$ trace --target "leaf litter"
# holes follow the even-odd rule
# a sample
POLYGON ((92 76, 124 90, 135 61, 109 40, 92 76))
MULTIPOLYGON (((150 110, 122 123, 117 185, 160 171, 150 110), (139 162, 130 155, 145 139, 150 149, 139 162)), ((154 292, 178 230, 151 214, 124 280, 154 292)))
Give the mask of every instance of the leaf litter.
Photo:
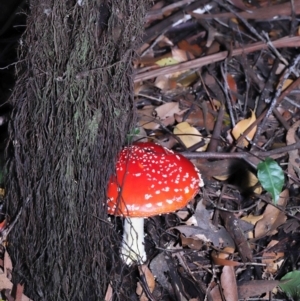
MULTIPOLYGON (((289 1, 257 1, 257 7, 243 0, 213 2, 196 1, 168 4, 162 1, 157 1, 147 15, 146 34, 142 49, 147 48, 148 59, 152 56, 152 64, 142 65, 144 49, 139 62, 136 62, 136 81, 148 88, 136 94, 136 104, 147 97, 156 115, 151 114, 153 124, 144 127, 150 140, 168 146, 190 158, 202 173, 206 185, 186 209, 180 210, 172 224, 165 223, 171 215, 163 217, 158 229, 162 239, 156 247, 159 252, 150 260, 149 269, 155 273, 157 285, 151 295, 162 301, 162 291, 176 300, 224 300, 231 301, 253 297, 273 296, 277 300, 285 300, 284 294, 277 289, 280 278, 286 270, 297 264, 298 256, 292 261, 283 260, 297 251, 298 242, 294 242, 299 223, 300 213, 296 210, 299 203, 299 123, 300 96, 297 78, 300 59, 296 50, 300 44, 298 20, 294 19, 293 31, 284 31, 280 24, 289 24, 290 5, 289 1), (285 173, 284 190, 272 181, 272 191, 278 191, 278 204, 265 188, 267 180, 257 178, 257 165, 269 157, 276 161, 280 170, 274 172, 273 177, 280 177, 281 170, 285 173), (293 241, 292 248, 283 250, 279 242, 283 240, 293 241), (280 12, 287 17, 277 22, 273 18, 280 12), (284 225, 288 222, 294 226, 285 232, 284 225), (158 275, 160 263, 162 267, 162 273, 158 275), (185 276, 181 275, 180 270, 184 270, 185 276), (278 250, 269 251, 277 246, 278 250), (160 101, 150 101, 155 98, 160 101)), ((294 2, 295 15, 300 14, 300 6, 294 2)), ((137 111, 140 116, 146 106, 138 106, 137 111)))
MULTIPOLYGON (((246 300, 252 297, 286 300, 286 296, 278 288, 280 278, 299 265, 300 187, 299 172, 300 92, 299 66, 300 26, 300 1, 269 1, 259 0, 254 3, 239 0, 225 1, 154 1, 145 18, 145 35, 139 51, 140 58, 133 62, 136 72, 135 79, 135 104, 137 115, 138 139, 142 138, 162 144, 190 158, 202 173, 205 184, 200 193, 187 207, 174 214, 150 218, 146 221, 146 251, 150 260, 136 269, 137 278, 131 283, 137 300, 201 300, 224 301, 246 300), (273 158, 284 173, 284 188, 278 192, 279 198, 277 204, 257 178, 257 165, 266 158, 273 158)), ((1 290, 5 290, 7 300, 28 300, 23 294, 21 285, 17 284, 18 297, 11 299, 10 292, 13 286, 9 277, 13 268, 5 251, 1 263, 1 290)), ((114 288, 109 284, 105 300, 114 300, 114 288)))

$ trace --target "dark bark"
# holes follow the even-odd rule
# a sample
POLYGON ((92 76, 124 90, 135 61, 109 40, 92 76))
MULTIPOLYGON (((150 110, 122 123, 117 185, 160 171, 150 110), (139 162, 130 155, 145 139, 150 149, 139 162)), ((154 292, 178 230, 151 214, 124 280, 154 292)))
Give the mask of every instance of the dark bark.
MULTIPOLYGON (((143 31, 145 1, 134 0, 86 1, 31 0, 27 28, 20 49, 20 62, 17 69, 18 77, 11 101, 14 108, 10 125, 10 141, 11 159, 8 165, 8 178, 6 202, 9 214, 13 216, 21 204, 30 199, 9 238, 9 249, 14 265, 14 282, 25 282, 26 294, 34 300, 103 300, 109 281, 121 285, 114 277, 114 267, 120 264, 116 248, 119 238, 114 229, 107 224, 106 203, 106 185, 114 165, 116 156, 125 141, 126 134, 134 124, 133 102, 132 57, 143 31)), ((118 300, 126 300, 119 296, 118 300)))

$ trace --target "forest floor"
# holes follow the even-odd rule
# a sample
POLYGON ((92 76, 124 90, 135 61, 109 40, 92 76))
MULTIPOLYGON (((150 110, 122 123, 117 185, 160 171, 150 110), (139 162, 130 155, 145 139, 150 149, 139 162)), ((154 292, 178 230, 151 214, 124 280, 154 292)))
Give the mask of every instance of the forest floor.
POLYGON ((139 300, 228 300, 300 300, 299 280, 300 180, 299 140, 300 136, 300 22, 300 2, 263 0, 249 1, 236 0, 226 1, 157 1, 147 14, 143 45, 139 51, 140 58, 134 62, 136 68, 135 85, 136 106, 139 123, 136 132, 139 139, 154 141, 178 152, 191 159, 201 172, 205 185, 190 205, 174 214, 149 219, 146 225, 149 264, 144 266, 142 287, 149 287, 143 294, 138 290, 139 300))
MULTIPOLYGON (((159 0, 154 2, 145 19, 145 33, 137 59, 133 62, 136 72, 134 77, 135 107, 137 115, 137 125, 134 131, 134 139, 155 142, 182 154, 191 160, 200 171, 205 185, 188 206, 174 213, 150 218, 145 222, 147 262, 135 270, 139 273, 135 298, 130 300, 192 301, 283 300, 300 300, 300 271, 300 159, 300 1, 296 0, 196 0, 182 1, 159 0)), ((1 281, 3 296, 12 301, 27 300, 23 293, 23 285, 18 285, 15 295, 11 297, 10 273, 13 267, 6 252, 0 264, 3 268, 1 281)), ((114 288, 108 287, 105 301, 113 300, 114 288)), ((2 68, 1 81, 5 80, 7 70, 2 68)), ((6 77, 6 86, 11 86, 12 79, 6 77)), ((1 88, 2 98, 6 90, 1 88)))

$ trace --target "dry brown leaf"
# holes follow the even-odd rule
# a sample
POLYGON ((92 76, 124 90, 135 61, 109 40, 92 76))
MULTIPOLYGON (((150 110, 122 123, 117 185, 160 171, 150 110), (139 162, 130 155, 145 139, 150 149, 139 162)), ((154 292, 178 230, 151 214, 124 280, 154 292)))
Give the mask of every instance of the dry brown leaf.
POLYGON ((187 51, 191 53, 195 56, 198 57, 202 54, 202 50, 201 47, 196 44, 191 45, 185 40, 183 40, 178 43, 178 47, 183 50, 187 51))
MULTIPOLYGON (((6 294, 10 295, 14 285, 13 285, 11 281, 12 273, 12 262, 9 255, 7 251, 5 251, 4 256, 3 265, 3 269, 0 269, 0 290, 2 291, 6 291, 6 294)), ((19 284, 18 283, 15 289, 16 298, 13 300, 18 301, 33 301, 23 294, 23 286, 19 284)))
MULTIPOLYGON (((155 287, 155 279, 152 273, 147 266, 147 265, 144 264, 138 267, 140 276, 144 278, 142 279, 145 279, 147 285, 150 292, 152 293, 155 287)), ((148 299, 146 296, 146 295, 143 290, 142 285, 138 281, 136 292, 140 299, 140 301, 148 301, 148 299)))
POLYGON ((229 233, 222 227, 217 228, 212 224, 211 219, 210 213, 203 204, 203 200, 198 202, 194 215, 193 222, 194 226, 180 225, 169 229, 177 229, 181 233, 187 237, 198 238, 205 242, 212 242, 216 247, 225 246, 234 246, 234 242, 231 237, 229 233))
POLYGON ((163 35, 159 37, 158 40, 158 42, 159 40, 158 45, 160 48, 168 46, 174 46, 173 42, 167 37, 164 35, 163 35))
POLYGON ((185 50, 180 49, 172 48, 172 55, 173 59, 179 62, 179 63, 184 62, 188 60, 187 53, 185 50))
POLYGON ((199 77, 197 73, 198 72, 193 71, 189 71, 182 74, 178 77, 176 79, 177 85, 180 86, 184 87, 188 87, 198 79, 199 77))
POLYGON ((275 280, 250 280, 252 281, 247 281, 243 283, 238 285, 238 294, 240 299, 246 299, 252 296, 255 296, 260 295, 269 291, 270 291, 279 284, 279 281, 275 280))
POLYGON ((172 136, 164 137, 160 137, 158 136, 155 141, 161 145, 169 149, 171 149, 179 142, 172 136))
MULTIPOLYGON (((282 91, 286 90, 293 82, 293 80, 291 79, 286 79, 283 84, 282 87, 282 91)), ((278 90, 279 85, 278 83, 277 88, 278 90)))
MULTIPOLYGON (((288 174, 292 176, 293 177, 289 177, 289 183, 293 185, 294 181, 293 178, 296 179, 300 178, 300 165, 299 160, 298 149, 290 151, 289 150, 288 174)), ((296 121, 288 131, 286 137, 287 145, 290 145, 296 143, 296 132, 297 130, 300 126, 300 121, 296 121)))
POLYGON ((233 92, 235 92, 232 95, 232 99, 234 103, 236 102, 237 98, 236 93, 237 95, 237 86, 236 82, 234 78, 231 74, 228 73, 227 76, 227 82, 229 89, 233 92))
POLYGON ((230 247, 226 247, 221 251, 219 251, 213 250, 211 254, 213 260, 216 265, 227 266, 238 266, 242 265, 238 262, 228 259, 229 256, 234 253, 235 249, 234 248, 229 246, 230 247))
POLYGON ((179 107, 179 103, 177 102, 168 102, 170 103, 166 103, 160 106, 155 109, 157 117, 160 119, 161 123, 165 126, 173 125, 175 121, 174 114, 178 114, 183 112, 185 110, 181 110, 179 107))
POLYGON ((179 63, 180 62, 172 57, 166 57, 161 59, 160 59, 155 62, 155 64, 161 67, 169 66, 174 65, 179 63))
POLYGON ((5 251, 4 256, 3 269, 4 273, 6 276, 7 277, 11 280, 12 278, 12 272, 13 268, 11 259, 7 251, 5 251))
POLYGON ((226 300, 227 301, 238 301, 238 293, 236 280, 235 271, 233 267, 231 266, 224 266, 222 270, 221 279, 221 284, 223 291, 224 296, 226 300))
MULTIPOLYGON (((178 123, 185 121, 189 123, 190 125, 200 127, 206 127, 208 131, 212 131, 214 127, 215 123, 215 118, 211 113, 207 112, 204 119, 203 110, 196 106, 193 110, 193 111, 189 113, 188 117, 185 119, 183 119, 183 114, 174 115, 176 120, 178 123)), ((208 107, 211 108, 211 104, 208 104, 208 107)))
MULTIPOLYGON (((264 237, 262 236, 268 235, 272 235, 276 233, 277 233, 277 228, 285 222, 287 218, 284 212, 281 211, 272 205, 268 204, 263 214, 263 218, 258 221, 255 227, 254 232, 255 238, 264 237)), ((285 190, 281 192, 278 203, 278 206, 285 208, 286 206, 289 195, 289 193, 288 189, 285 189, 285 190)))
POLYGON ((180 235, 181 239, 181 243, 183 247, 189 247, 190 249, 197 250, 201 250, 201 249, 203 246, 203 241, 197 238, 190 237, 186 237, 182 235, 180 235))
POLYGON ((176 89, 177 85, 176 79, 170 78, 170 76, 166 75, 159 75, 156 79, 154 84, 155 86, 163 91, 173 90, 176 89))
POLYGON ((11 290, 13 286, 12 282, 8 279, 6 274, 2 271, 0 271, 0 290, 8 289, 11 290))
POLYGON ((22 301, 23 299, 22 300, 24 289, 24 285, 20 284, 17 284, 16 290, 15 293, 15 301, 22 301))
POLYGON ((253 216, 255 215, 250 214, 247 216, 245 216, 242 218, 241 219, 252 224, 253 225, 254 225, 260 220, 263 218, 263 215, 253 216))
MULTIPOLYGON (((278 270, 282 264, 284 260, 284 252, 273 252, 265 251, 267 252, 263 252, 262 259, 262 263, 266 264, 267 265, 264 270, 267 273, 271 274, 275 274, 278 270)), ((278 244, 278 241, 276 240, 271 240, 268 245, 266 249, 270 248, 278 244)))
POLYGON ((155 118, 154 113, 154 106, 150 107, 149 109, 149 107, 139 110, 137 110, 139 125, 145 129, 152 130, 158 129, 160 125, 159 121, 155 118))
POLYGON ((109 284, 107 289, 106 292, 104 301, 112 301, 113 299, 113 290, 111 284, 109 284))
MULTIPOLYGON (((232 134, 236 141, 242 134, 243 134, 252 123, 256 121, 256 117, 254 112, 252 110, 250 118, 242 120, 236 124, 232 131, 232 134)), ((252 140, 253 136, 254 137, 257 127, 256 125, 250 132, 246 135, 247 139, 243 139, 243 143, 244 147, 247 147, 249 143, 248 140, 252 140)))
POLYGON ((178 136, 184 145, 188 148, 204 140, 205 144, 205 145, 197 149, 196 151, 205 151, 210 140, 206 138, 204 139, 199 131, 195 128, 191 126, 186 122, 181 122, 174 127, 173 133, 178 136))
POLYGON ((210 296, 212 300, 213 301, 223 301, 220 291, 219 286, 217 285, 215 286, 214 286, 212 290, 210 292, 210 296))

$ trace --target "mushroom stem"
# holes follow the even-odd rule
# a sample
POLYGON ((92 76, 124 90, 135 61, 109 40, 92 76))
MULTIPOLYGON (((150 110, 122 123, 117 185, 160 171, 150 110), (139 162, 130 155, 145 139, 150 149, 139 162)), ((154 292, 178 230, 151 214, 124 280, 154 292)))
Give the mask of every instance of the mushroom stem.
POLYGON ((123 241, 121 251, 121 256, 124 262, 128 265, 130 265, 135 262, 139 264, 143 263, 146 259, 146 255, 144 245, 144 218, 140 218, 134 217, 136 218, 125 218, 124 225, 123 241))

